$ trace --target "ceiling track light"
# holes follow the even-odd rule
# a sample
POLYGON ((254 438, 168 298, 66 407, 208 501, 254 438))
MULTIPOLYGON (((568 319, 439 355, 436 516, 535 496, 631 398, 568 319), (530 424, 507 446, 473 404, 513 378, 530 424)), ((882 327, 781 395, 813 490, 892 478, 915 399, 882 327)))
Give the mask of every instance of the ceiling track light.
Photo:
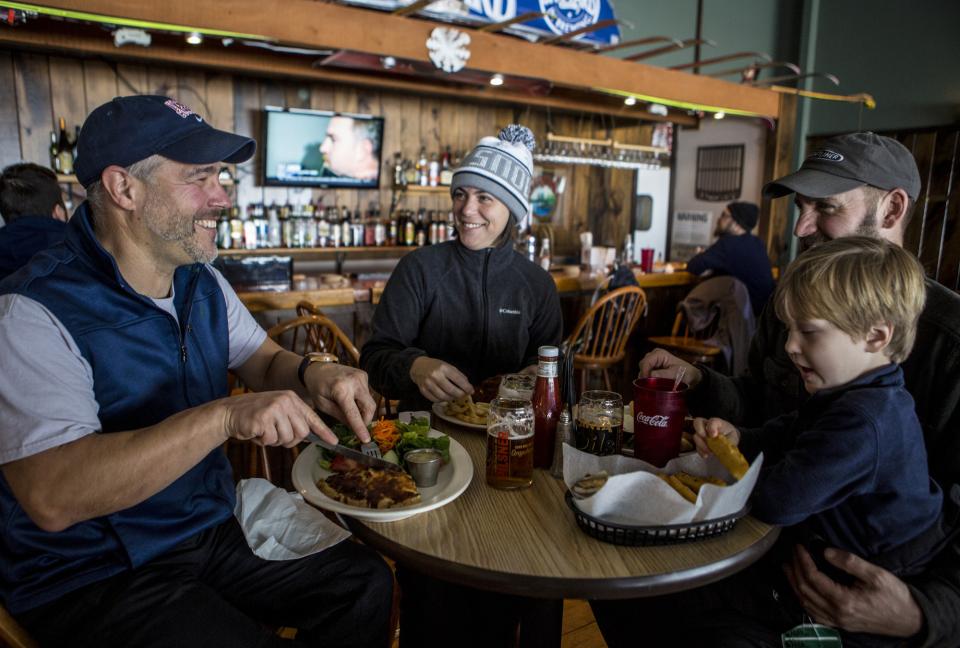
POLYGON ((722 111, 720 111, 713 114, 713 118, 717 120, 724 119, 726 115, 726 113, 722 111))
POLYGON ((490 85, 495 86, 502 86, 504 83, 504 78, 502 74, 498 73, 492 75, 489 81, 490 85))
POLYGON ((197 31, 187 33, 185 38, 186 42, 191 45, 200 45, 203 41, 203 34, 197 31))
POLYGON ((632 106, 636 105, 637 101, 637 100, 634 96, 629 96, 624 99, 624 104, 627 106, 632 106))

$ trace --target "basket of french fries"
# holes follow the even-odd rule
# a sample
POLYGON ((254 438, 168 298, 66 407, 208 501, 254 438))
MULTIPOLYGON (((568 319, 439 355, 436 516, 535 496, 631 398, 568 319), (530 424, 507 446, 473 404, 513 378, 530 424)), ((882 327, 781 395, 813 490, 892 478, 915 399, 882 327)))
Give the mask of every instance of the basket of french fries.
POLYGON ((564 478, 568 489, 566 500, 580 529, 594 538, 619 545, 652 545, 693 541, 718 535, 730 530, 749 509, 749 498, 758 478, 763 458, 761 454, 750 466, 733 446, 717 447, 714 455, 704 458, 695 453, 681 455, 659 468, 637 459, 619 455, 598 456, 564 445, 564 478))

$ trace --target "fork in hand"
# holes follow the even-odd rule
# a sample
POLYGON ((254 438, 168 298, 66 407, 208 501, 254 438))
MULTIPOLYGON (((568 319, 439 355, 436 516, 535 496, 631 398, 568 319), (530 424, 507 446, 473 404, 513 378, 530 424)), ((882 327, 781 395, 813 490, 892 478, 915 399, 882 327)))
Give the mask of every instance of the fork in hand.
POLYGON ((377 443, 371 439, 371 441, 361 444, 360 448, 363 454, 369 456, 379 459, 382 459, 381 453, 379 447, 377 443))

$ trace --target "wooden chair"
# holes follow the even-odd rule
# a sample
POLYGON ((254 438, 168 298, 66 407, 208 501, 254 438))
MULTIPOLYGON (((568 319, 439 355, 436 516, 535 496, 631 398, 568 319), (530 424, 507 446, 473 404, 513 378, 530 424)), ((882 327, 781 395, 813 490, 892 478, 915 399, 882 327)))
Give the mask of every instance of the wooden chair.
POLYGON ((14 648, 39 648, 38 644, 27 632, 7 611, 3 606, 0 606, 0 644, 14 648))
POLYGON ((565 344, 566 348, 574 353, 573 369, 580 370, 581 388, 586 388, 589 370, 602 370, 606 390, 612 390, 608 369, 622 362, 625 356, 627 342, 646 306, 645 292, 637 286, 628 286, 608 293, 595 302, 579 320, 565 344))
POLYGON ((322 315, 307 314, 299 316, 293 319, 278 323, 267 331, 268 336, 286 349, 302 355, 309 352, 324 352, 332 354, 337 357, 339 362, 348 366, 359 367, 359 352, 350 339, 332 320, 322 315))
POLYGON ((666 349, 678 357, 691 363, 699 362, 709 366, 713 366, 722 353, 722 348, 705 340, 712 336, 714 327, 710 327, 693 335, 689 329, 684 312, 681 307, 677 313, 670 336, 659 336, 649 337, 648 341, 655 346, 666 349))

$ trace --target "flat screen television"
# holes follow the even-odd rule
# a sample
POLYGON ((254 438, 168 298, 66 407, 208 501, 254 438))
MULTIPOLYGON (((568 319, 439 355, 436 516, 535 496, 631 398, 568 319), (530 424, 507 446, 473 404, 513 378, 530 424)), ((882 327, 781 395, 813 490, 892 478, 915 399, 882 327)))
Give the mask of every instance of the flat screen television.
POLYGON ((373 116, 310 110, 267 107, 264 112, 264 148, 263 181, 266 186, 286 186, 365 189, 378 188, 381 168, 381 152, 383 137, 383 118, 373 116))

